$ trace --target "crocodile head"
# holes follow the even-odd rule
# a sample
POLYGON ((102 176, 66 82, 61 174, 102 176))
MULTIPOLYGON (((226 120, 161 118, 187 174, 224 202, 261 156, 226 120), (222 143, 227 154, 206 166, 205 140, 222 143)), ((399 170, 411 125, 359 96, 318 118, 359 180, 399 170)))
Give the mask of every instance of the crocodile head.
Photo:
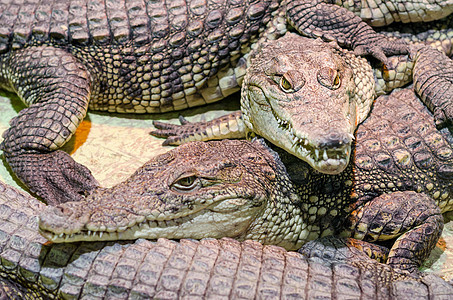
MULTIPOLYGON (((369 109, 363 111, 356 95, 357 85, 354 78, 355 72, 344 56, 343 50, 338 49, 332 44, 299 36, 295 34, 290 33, 275 41, 268 41, 260 46, 252 53, 242 88, 241 105, 246 126, 252 131, 258 134, 297 157, 309 163, 314 169, 327 174, 337 174, 343 171, 348 164, 354 132, 359 122, 364 119, 369 109)), ((364 88, 368 88, 367 83, 363 82, 364 88)), ((365 105, 372 106, 371 101, 365 105)))
MULTIPOLYGON (((272 223, 277 225, 294 219, 285 207, 277 208, 277 205, 284 205, 292 186, 284 166, 275 154, 261 142, 234 141, 226 141, 198 142, 188 143, 156 157, 139 169, 126 181, 112 188, 100 188, 87 197, 86 201, 76 202, 67 202, 55 207, 49 206, 40 216, 39 225, 41 234, 53 242, 119 240, 143 238, 154 239, 162 237, 174 239, 187 238, 199 239, 208 237, 217 238, 225 237, 246 238, 252 226, 255 233, 262 219, 272 207, 279 211, 274 215, 285 214, 286 218, 272 223), (284 195, 282 201, 275 201, 278 194, 284 195)), ((270 229, 263 229, 269 239, 272 235, 270 229)), ((300 213, 294 209, 295 214, 300 213)))

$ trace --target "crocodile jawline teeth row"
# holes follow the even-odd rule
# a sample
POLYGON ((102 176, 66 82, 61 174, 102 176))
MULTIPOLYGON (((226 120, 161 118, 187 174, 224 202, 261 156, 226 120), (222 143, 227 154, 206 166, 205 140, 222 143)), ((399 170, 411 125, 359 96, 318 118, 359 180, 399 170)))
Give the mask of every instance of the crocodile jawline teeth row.
POLYGON ((204 211, 209 210, 211 206, 222 201, 226 201, 233 198, 241 198, 244 196, 233 193, 226 195, 220 195, 203 203, 197 210, 193 210, 187 211, 178 215, 174 215, 170 218, 167 216, 162 216, 157 220, 155 216, 151 216, 146 217, 142 215, 137 215, 134 221, 129 224, 130 225, 109 228, 109 229, 104 226, 88 230, 86 227, 80 231, 72 233, 55 233, 47 229, 40 228, 42 234, 52 241, 62 241, 60 240, 71 241, 78 237, 86 237, 86 240, 96 240, 96 237, 100 239, 105 235, 115 235, 117 236, 133 234, 135 232, 139 232, 143 229, 146 230, 154 228, 166 229, 165 228, 177 227, 185 223, 189 223, 204 211))
POLYGON ((159 221, 153 220, 146 220, 139 222, 132 226, 125 226, 119 227, 115 230, 110 231, 106 230, 89 230, 85 229, 79 232, 69 234, 65 233, 55 234, 50 231, 46 230, 43 232, 47 235, 51 241, 60 240, 65 240, 65 241, 73 239, 78 236, 82 236, 87 237, 87 240, 96 238, 98 236, 100 240, 103 235, 118 235, 126 231, 134 232, 138 231, 143 228, 145 229, 156 228, 168 228, 172 226, 179 226, 177 225, 188 221, 192 218, 192 214, 184 217, 168 220, 159 221))
POLYGON ((339 148, 333 149, 319 149, 309 143, 308 139, 296 136, 293 128, 289 122, 279 118, 274 114, 276 119, 279 127, 287 130, 293 143, 296 147, 304 149, 308 156, 309 156, 315 161, 319 161, 331 159, 338 160, 342 160, 349 155, 348 145, 344 145, 339 148))

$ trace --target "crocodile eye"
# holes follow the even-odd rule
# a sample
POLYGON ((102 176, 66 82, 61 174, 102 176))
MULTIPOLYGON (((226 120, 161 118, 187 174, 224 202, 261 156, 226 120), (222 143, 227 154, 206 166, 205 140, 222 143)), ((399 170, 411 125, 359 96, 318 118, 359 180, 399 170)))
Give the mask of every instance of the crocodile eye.
POLYGON ((194 175, 190 176, 189 176, 181 178, 176 181, 172 184, 172 187, 178 190, 183 191, 189 191, 199 186, 199 182, 198 177, 197 177, 194 175))
POLYGON ((335 78, 334 77, 333 88, 338 88, 340 84, 340 78, 338 72, 335 78))
POLYGON ((338 88, 339 87, 341 83, 340 76, 339 72, 333 69, 329 68, 322 68, 318 73, 317 78, 319 83, 324 86, 328 88, 333 90, 338 88))
POLYGON ((292 86, 290 82, 283 76, 282 76, 280 80, 280 87, 283 91, 288 92, 291 90, 292 90, 292 86))

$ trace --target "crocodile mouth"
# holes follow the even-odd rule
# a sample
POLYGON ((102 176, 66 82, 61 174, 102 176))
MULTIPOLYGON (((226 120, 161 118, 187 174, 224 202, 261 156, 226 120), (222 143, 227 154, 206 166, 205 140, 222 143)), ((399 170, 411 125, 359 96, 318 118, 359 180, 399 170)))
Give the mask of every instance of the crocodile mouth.
POLYGON ((245 231, 252 219, 253 212, 249 212, 251 218, 247 218, 247 211, 254 211, 261 206, 254 204, 247 205, 247 203, 263 203, 265 199, 261 197, 240 198, 236 197, 219 198, 209 200, 197 210, 187 210, 181 213, 165 215, 158 218, 154 215, 145 216, 141 215, 134 215, 128 225, 106 227, 105 225, 95 226, 88 221, 89 216, 85 216, 86 221, 71 220, 71 216, 65 215, 58 207, 52 207, 43 212, 39 220, 39 230, 42 236, 55 243, 63 243, 83 241, 94 241, 133 240, 140 238, 152 239, 165 238, 173 239, 190 238, 199 239, 207 237, 218 238, 226 236, 235 237, 245 231), (59 219, 73 227, 64 229, 54 223, 59 219), (219 226, 213 225, 214 220, 218 220, 219 226), (222 205, 228 201, 231 205, 222 205), (234 216, 239 213, 241 217, 234 216))
POLYGON ((124 240, 134 240, 140 238, 156 239, 160 237, 157 232, 152 235, 152 230, 157 231, 160 229, 167 229, 173 227, 177 227, 184 223, 189 222, 197 216, 191 215, 174 219, 156 221, 158 220, 148 220, 143 216, 139 216, 142 218, 137 218, 137 222, 131 226, 124 226, 116 228, 111 228, 107 229, 104 227, 88 229, 84 228, 78 232, 68 233, 63 232, 58 234, 43 228, 40 225, 40 233, 51 242, 58 243, 63 243, 83 241, 101 241, 124 240))
MULTIPOLYGON (((349 162, 349 158, 351 153, 351 143, 339 143, 338 147, 321 148, 314 144, 306 137, 302 137, 297 135, 293 127, 289 121, 283 120, 277 116, 273 109, 272 111, 278 124, 279 129, 284 130, 292 143, 290 149, 294 155, 310 164, 314 169, 322 173, 329 174, 337 174, 343 171, 349 162)), ((354 135, 350 134, 351 142, 354 135)))

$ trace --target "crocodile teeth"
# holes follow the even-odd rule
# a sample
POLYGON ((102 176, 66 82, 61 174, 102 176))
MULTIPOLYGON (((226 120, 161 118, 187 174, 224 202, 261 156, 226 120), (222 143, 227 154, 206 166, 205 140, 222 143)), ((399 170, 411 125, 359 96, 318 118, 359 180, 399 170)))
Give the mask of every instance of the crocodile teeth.
POLYGON ((292 128, 287 120, 283 120, 279 118, 276 115, 275 117, 277 121, 277 125, 278 123, 279 127, 282 127, 286 129, 292 129, 292 128))
MULTIPOLYGON (((307 161, 311 161, 316 164, 321 160, 325 162, 330 159, 331 160, 344 160, 344 158, 340 158, 349 156, 349 152, 344 152, 344 149, 333 149, 329 150, 325 149, 320 153, 320 150, 315 147, 317 146, 310 145, 309 139, 305 138, 296 136, 295 131, 293 127, 289 121, 280 119, 276 113, 272 111, 275 118, 279 127, 283 127, 288 133, 293 143, 293 147, 295 152, 300 152, 301 148, 303 148, 304 152, 303 156, 307 157, 307 161), (299 150, 295 149, 299 148, 299 150)), ((329 164, 339 164, 343 163, 338 161, 336 162, 330 162, 329 164)), ((351 139, 354 139, 354 135, 350 133, 351 139)))

